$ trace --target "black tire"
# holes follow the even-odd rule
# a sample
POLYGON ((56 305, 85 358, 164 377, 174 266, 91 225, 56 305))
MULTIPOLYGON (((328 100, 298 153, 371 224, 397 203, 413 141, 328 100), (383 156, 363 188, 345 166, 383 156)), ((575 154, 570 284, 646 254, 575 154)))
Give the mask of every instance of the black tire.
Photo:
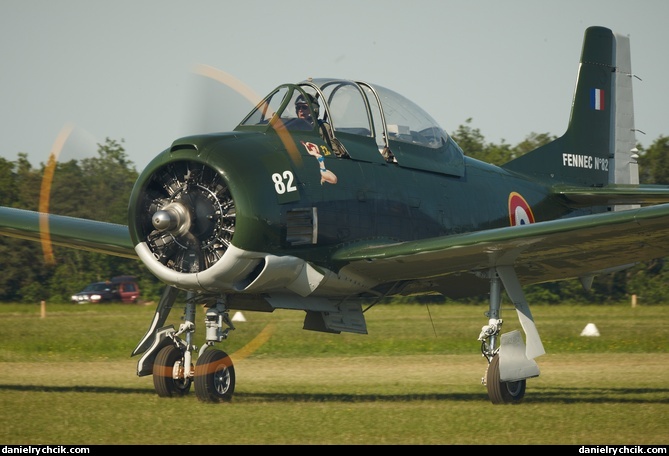
POLYGON ((167 345, 160 350, 155 359, 153 367, 153 375, 154 387, 157 393, 161 397, 181 397, 189 393, 192 381, 183 368, 184 364, 184 360, 183 353, 175 345, 167 345), (177 378, 175 379, 175 371, 177 378))
POLYGON ((499 356, 497 353, 492 359, 487 369, 486 376, 486 384, 489 398, 493 404, 517 404, 521 402, 525 395, 526 383, 526 378, 518 381, 506 382, 500 382, 499 361, 499 356))
POLYGON ((221 350, 209 349, 202 354, 198 359, 195 366, 195 391, 199 400, 203 402, 229 402, 232 398, 234 391, 236 378, 233 363, 229 356, 221 350))

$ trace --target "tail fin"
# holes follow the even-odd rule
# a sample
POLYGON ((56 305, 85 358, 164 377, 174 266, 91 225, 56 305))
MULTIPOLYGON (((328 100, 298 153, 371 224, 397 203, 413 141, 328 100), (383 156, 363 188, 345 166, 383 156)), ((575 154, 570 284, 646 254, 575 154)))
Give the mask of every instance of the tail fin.
POLYGON ((581 58, 568 128, 564 135, 555 140, 503 165, 506 169, 539 178, 550 184, 564 184, 591 187, 600 187, 610 183, 638 183, 638 169, 636 165, 634 122, 629 39, 603 27, 589 27, 585 32, 581 58))

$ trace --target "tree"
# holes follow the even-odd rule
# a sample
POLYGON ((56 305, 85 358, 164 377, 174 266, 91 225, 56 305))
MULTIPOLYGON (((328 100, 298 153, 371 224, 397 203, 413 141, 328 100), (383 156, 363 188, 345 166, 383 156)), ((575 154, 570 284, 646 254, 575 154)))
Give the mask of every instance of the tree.
POLYGON ((523 141, 513 148, 514 158, 521 156, 531 151, 556 139, 556 137, 547 133, 530 133, 523 141))
POLYGON ((450 135, 461 148, 465 154, 474 158, 480 159, 481 156, 484 150, 485 140, 479 129, 474 129, 470 126, 472 119, 468 118, 465 125, 460 125, 456 131, 450 135))
POLYGON ((17 183, 16 182, 15 164, 3 158, 0 158, 0 205, 5 206, 12 206, 16 200, 17 183))
MULTIPOLYGON (((61 163, 43 163, 39 169, 33 168, 25 154, 20 153, 15 163, 0 159, 0 190, 5 190, 0 195, 2 205, 32 210, 46 210, 58 214, 126 224, 129 197, 138 175, 121 144, 108 138, 104 144, 98 144, 98 157, 61 163)), ((33 302, 46 299, 56 302, 68 302, 71 295, 93 281, 107 280, 117 275, 135 275, 141 282, 141 277, 148 276, 146 290, 149 294, 154 288, 149 285, 156 280, 138 260, 134 260, 54 246, 53 253, 54 262, 47 261, 43 253, 41 244, 30 241, 0 237, 0 267, 4 273, 0 277, 0 300, 33 302)))
POLYGON ((128 203, 133 186, 138 177, 138 172, 134 169, 133 162, 128 159, 124 149, 120 143, 107 138, 104 144, 99 144, 98 157, 83 159, 81 163, 82 179, 84 185, 88 190, 86 197, 88 203, 83 217, 115 223, 127 224, 127 217, 128 203))
POLYGON ((639 166, 639 179, 641 183, 652 184, 669 184, 669 136, 660 136, 645 152, 641 146, 636 146, 640 151, 638 160, 639 166))
POLYGON ((484 138, 479 129, 475 129, 470 126, 472 119, 468 118, 465 125, 460 125, 456 131, 450 136, 458 143, 467 156, 496 165, 501 165, 555 139, 555 137, 545 133, 540 134, 532 133, 526 137, 526 139, 514 147, 506 143, 502 139, 502 144, 497 144, 487 143, 484 138))

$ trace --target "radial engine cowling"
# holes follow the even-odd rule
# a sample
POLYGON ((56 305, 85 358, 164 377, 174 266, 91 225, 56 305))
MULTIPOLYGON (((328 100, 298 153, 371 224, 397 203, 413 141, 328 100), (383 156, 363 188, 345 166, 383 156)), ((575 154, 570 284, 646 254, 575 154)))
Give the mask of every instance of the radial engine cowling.
POLYGON ((236 207, 228 184, 220 173, 203 163, 185 160, 169 162, 157 168, 141 183, 142 187, 135 191, 134 220, 137 253, 154 275, 171 285, 193 291, 216 291, 222 288, 236 288, 235 284, 249 275, 262 261, 262 254, 254 255, 231 247, 236 225, 236 207))

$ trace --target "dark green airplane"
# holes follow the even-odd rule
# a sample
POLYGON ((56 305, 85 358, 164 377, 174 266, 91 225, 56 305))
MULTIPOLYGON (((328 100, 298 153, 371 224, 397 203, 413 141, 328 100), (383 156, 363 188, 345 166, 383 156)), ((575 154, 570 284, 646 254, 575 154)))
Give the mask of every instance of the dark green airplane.
POLYGON ((377 85, 352 80, 316 79, 278 86, 230 132, 180 138, 148 164, 135 185, 129 203, 128 226, 6 208, 0 208, 0 234, 125 257, 139 258, 166 286, 150 327, 132 354, 139 355, 138 376, 152 375, 157 394, 166 397, 188 394, 193 383, 197 397, 204 402, 230 401, 235 389, 235 369, 229 355, 213 347, 235 329, 228 312, 291 309, 305 312, 304 329, 334 333, 347 332, 367 334, 364 312, 384 298, 402 295, 437 294, 457 298, 490 293, 488 319, 477 337, 488 366, 483 379, 492 404, 519 403, 525 395, 526 380, 540 375, 535 358, 545 353, 522 289, 529 284, 579 278, 587 289, 596 275, 624 269, 638 262, 669 255, 669 204, 669 187, 639 185, 634 127, 629 39, 600 26, 586 29, 569 125, 563 136, 500 167, 470 158, 426 112, 397 93, 377 85), (518 330, 503 334, 500 304, 503 289, 514 303, 525 337, 518 330), (186 291, 184 322, 178 329, 164 325, 180 291, 186 291), (206 342, 199 350, 193 344, 196 308, 203 306, 206 342))

